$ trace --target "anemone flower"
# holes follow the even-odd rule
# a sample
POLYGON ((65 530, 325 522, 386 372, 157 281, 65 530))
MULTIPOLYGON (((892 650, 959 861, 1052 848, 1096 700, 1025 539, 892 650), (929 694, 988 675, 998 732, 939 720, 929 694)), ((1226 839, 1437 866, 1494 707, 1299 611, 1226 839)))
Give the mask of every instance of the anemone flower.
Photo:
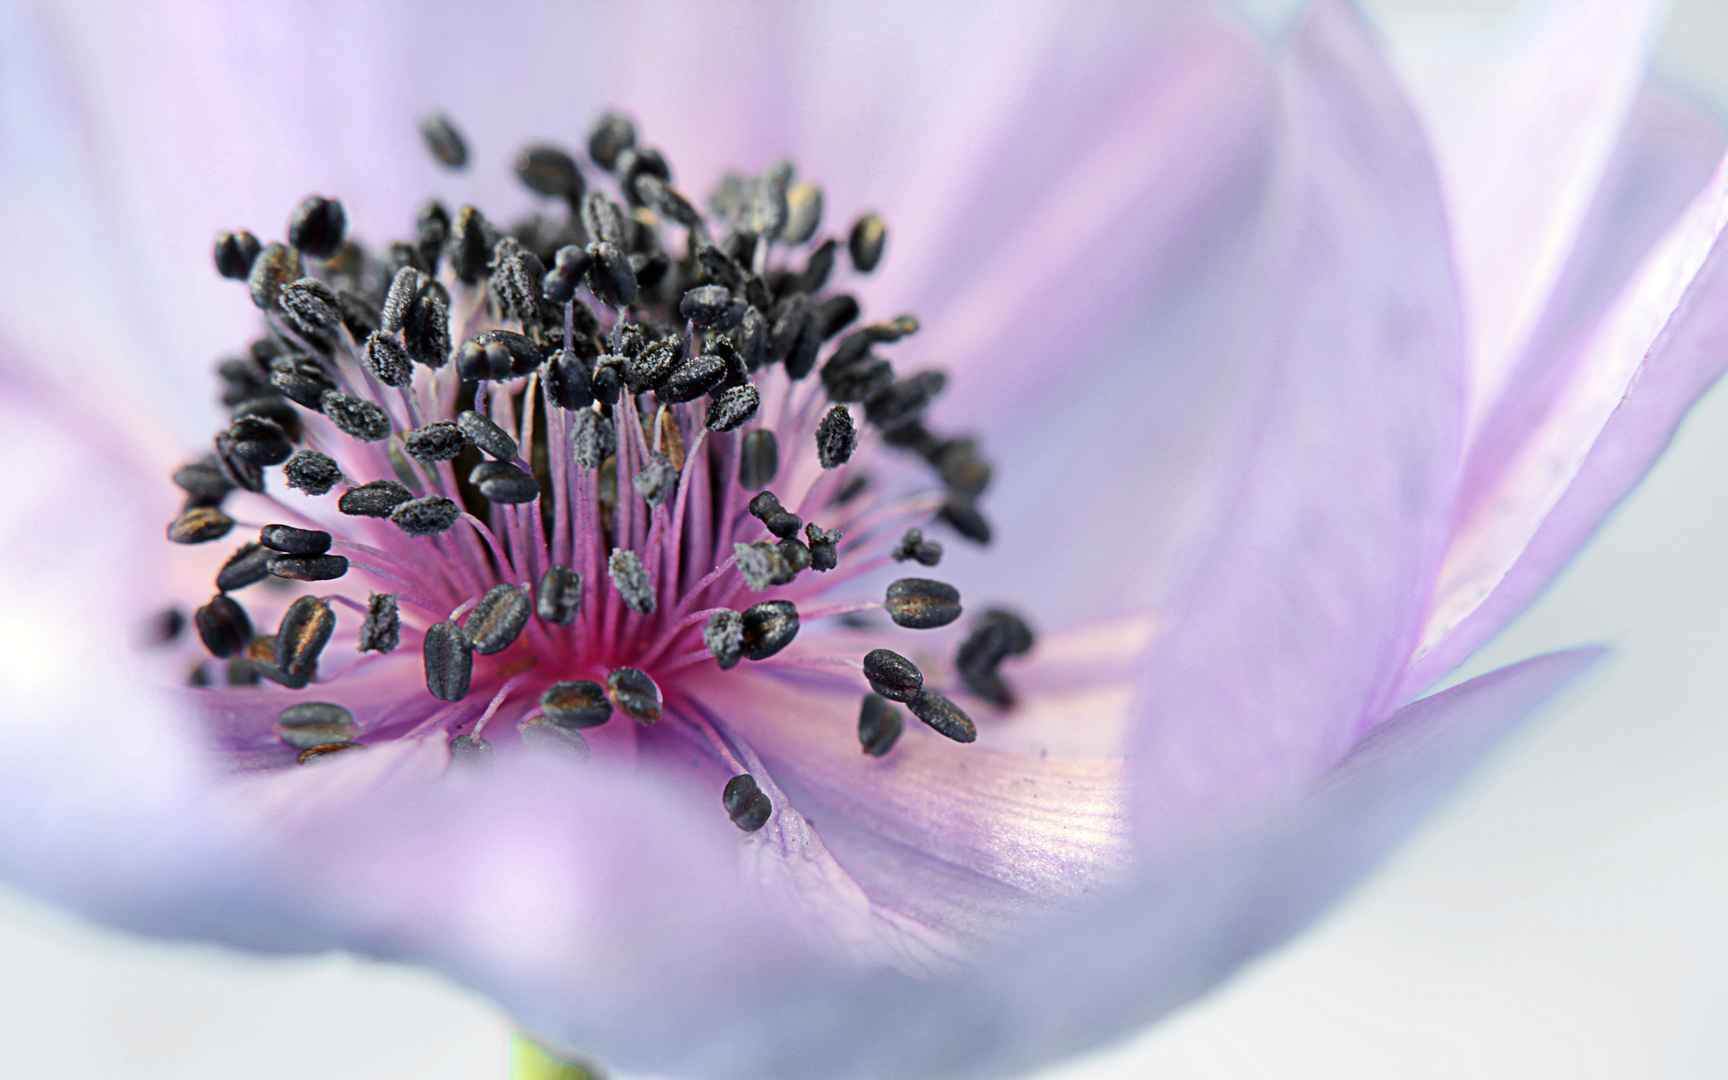
POLYGON ((623 1068, 705 1077, 999 1075, 1083 1049, 1169 1012, 1302 927, 1391 847, 1487 747, 1592 662, 1592 650, 1548 655, 1433 693, 1445 675, 1531 600, 1648 467, 1724 361, 1722 133, 1641 74, 1649 4, 1572 4, 1525 56, 1469 89, 1419 71, 1417 107, 1351 6, 1318 2, 1274 42, 1195 4, 1072 14, 1068 7, 688 10, 348 5, 327 11, 72 9, 8 17, 5 236, 30 267, 1 294, 11 470, 0 869, 14 884, 124 928, 272 951, 341 949, 431 966, 492 997, 542 1046, 623 1068))

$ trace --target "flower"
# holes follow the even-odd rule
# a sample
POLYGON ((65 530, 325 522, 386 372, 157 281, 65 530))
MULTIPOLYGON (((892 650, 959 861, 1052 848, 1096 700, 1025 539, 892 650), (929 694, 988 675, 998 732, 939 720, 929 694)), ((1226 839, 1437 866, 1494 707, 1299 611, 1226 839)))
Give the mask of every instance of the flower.
MULTIPOLYGON (((513 32, 497 66, 471 19, 439 37, 436 14, 353 14, 373 27, 289 14, 279 41, 218 23, 145 36, 205 73, 292 54, 316 79, 222 78, 196 140, 157 115, 118 124, 56 75, 77 55, 95 78, 166 77, 159 50, 77 28, 7 67, 35 126, 92 132, 90 145, 42 140, 33 149, 112 154, 126 180, 106 203, 47 198, 52 187, 103 187, 55 157, 33 158, 6 225, 41 269, 5 297, 9 427, 32 454, 15 479, 5 657, 10 730, 0 765, 14 826, 0 852, 7 878, 128 927, 274 949, 345 947, 432 964, 496 997, 537 1037, 623 1065, 708 1076, 1004 1072, 1085 1046, 1170 1010, 1299 928, 1373 862, 1487 745, 1590 663, 1589 651, 1542 657, 1422 699, 1420 694, 1530 600, 1651 463, 1690 403, 1714 377, 1722 195, 1718 130, 1638 80, 1638 5, 1615 4, 1563 28, 1586 90, 1537 68, 1487 158, 1438 111, 1413 114, 1375 41, 1345 4, 1320 3, 1276 50, 1227 21, 1172 8, 1082 27, 1061 18, 1006 27, 960 79, 972 13, 862 20, 832 34, 683 13, 641 32, 663 55, 583 36, 592 63, 567 64, 573 38, 509 8, 492 13, 513 32), (975 706, 976 746, 913 729, 878 763, 859 751, 857 681, 838 705, 804 681, 769 677, 779 657, 660 689, 734 744, 679 769, 620 717, 589 739, 598 759, 578 773, 555 757, 498 753, 493 769, 449 774, 449 730, 427 710, 426 668, 388 658, 332 682, 349 714, 402 703, 425 729, 306 767, 233 774, 234 749, 271 753, 253 711, 200 708, 216 690, 164 693, 155 657, 129 637, 145 611, 210 570, 188 571, 159 552, 161 440, 137 432, 140 402, 184 395, 168 358, 225 326, 235 288, 154 269, 191 218, 289 206, 308 190, 339 191, 354 224, 401 221, 404 192, 376 177, 421 159, 404 122, 426 86, 482 139, 512 148, 593 100, 627 102, 683 175, 718 177, 720 161, 767 165, 794 148, 802 175, 821 175, 830 214, 880 207, 894 235, 890 260, 862 297, 872 312, 921 314, 917 345, 950 366, 947 396, 929 415, 977 427, 1001 466, 989 497, 998 535, 988 559, 944 558, 942 576, 1034 616, 1037 648, 1001 668, 1021 697, 1010 712, 975 706), (1507 202, 1494 157, 1530 134, 1552 139, 1507 202), (262 169, 247 182, 194 187, 193 150, 262 169), (765 84, 755 112, 729 73, 767 80, 796 68, 817 73, 808 96, 765 84), (766 822, 756 796, 718 793, 740 765, 772 805, 766 822), (614 733, 634 735, 635 767, 607 752, 614 733), (1541 93, 1562 94, 1580 123, 1561 124, 1541 93), (126 363, 33 362, 106 353, 126 363), (529 76, 561 85, 522 101, 529 76), (1097 79, 1072 89, 1075 56, 1097 79)), ((584 603, 627 626, 637 569, 624 560, 607 592, 591 560, 584 603)), ((400 538, 412 586, 437 586, 424 538, 400 538)), ((364 433, 367 412, 339 399, 334 411, 364 433)), ((435 651, 432 680, 455 696, 450 669, 435 651)), ((514 594, 489 602, 507 626, 514 594)))

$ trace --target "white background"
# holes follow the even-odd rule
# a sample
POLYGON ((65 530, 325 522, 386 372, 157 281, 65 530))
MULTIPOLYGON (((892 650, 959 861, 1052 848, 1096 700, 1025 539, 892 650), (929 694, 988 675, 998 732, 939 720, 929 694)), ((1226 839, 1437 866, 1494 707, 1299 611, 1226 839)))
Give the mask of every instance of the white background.
MULTIPOLYGON (((1050 1073, 1049 1078, 1269 1076, 1563 1078, 1719 1077, 1728 1075, 1728 1047, 1720 1033, 1728 948, 1728 727, 1721 712, 1728 684, 1728 395, 1720 392, 1698 409, 1667 458, 1550 595, 1485 653, 1474 670, 1587 639, 1617 643, 1617 658, 1501 754, 1384 872, 1305 939, 1257 965, 1230 987, 1138 1039, 1050 1073)), ((0 891, 0 1057, 9 1076, 177 1078, 421 1077, 428 1080, 501 1076, 507 1026, 490 1007, 423 973, 340 958, 279 960, 152 944, 86 926, 0 891)), ((1728 92, 1728 5, 1719 0, 1680 2, 1662 50, 1665 65, 1728 92)), ((1489 11, 1505 4, 1406 0, 1374 8, 1489 11)))

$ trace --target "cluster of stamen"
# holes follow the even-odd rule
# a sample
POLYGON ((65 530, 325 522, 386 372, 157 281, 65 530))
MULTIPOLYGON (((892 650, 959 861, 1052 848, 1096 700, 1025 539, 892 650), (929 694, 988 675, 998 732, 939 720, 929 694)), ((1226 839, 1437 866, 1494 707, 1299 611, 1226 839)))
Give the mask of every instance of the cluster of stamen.
MULTIPOLYGON (((426 696, 361 721, 335 701, 295 699, 276 713, 272 739, 301 763, 386 739, 443 731, 457 760, 486 758, 505 712, 522 741, 587 755, 584 734, 620 712, 646 726, 661 720, 678 672, 707 663, 724 670, 777 657, 808 623, 881 610, 900 628, 931 629, 955 623, 963 609, 955 587, 923 576, 894 580, 880 602, 810 604, 819 595, 897 561, 937 567, 943 548, 917 528, 936 518, 970 541, 988 543, 990 529, 977 504, 992 475, 974 440, 932 433, 925 413, 947 380, 938 370, 902 375, 876 351, 918 331, 911 315, 860 325, 857 299, 833 286, 843 246, 854 273, 873 272, 886 250, 886 225, 873 213, 856 219, 843 242, 820 238, 823 193, 783 163, 758 176, 727 175, 701 211, 676 188, 665 156, 639 142, 629 119, 609 113, 595 125, 586 149, 617 196, 590 187, 574 156, 552 145, 528 146, 515 162, 522 183, 556 207, 501 231, 475 207, 425 206, 410 238, 375 252, 352 240, 340 202, 312 195, 293 211, 284 241, 265 244, 243 230, 217 237, 216 270, 246 286, 268 329, 244 354, 218 364, 222 400, 232 414, 209 454, 174 473, 187 501, 166 532, 176 544, 208 544, 243 526, 257 531, 216 569, 214 594, 190 620, 209 656, 193 673, 197 685, 323 687, 416 648, 426 696), (938 484, 895 502, 872 498, 854 459, 873 441, 922 458, 938 484), (380 591, 307 593, 282 604, 274 629, 259 631, 238 595, 261 584, 348 582, 353 571, 380 591), (225 508, 237 492, 266 519, 241 524, 225 508), (353 658, 329 664, 336 640, 352 646, 353 658), (276 468, 296 499, 267 480, 276 468)), ((975 722, 902 654, 878 648, 862 658, 805 658, 863 674, 858 740, 867 755, 888 754, 904 730, 897 703, 950 740, 975 740, 975 722)), ((998 665, 1031 649, 1031 631, 1013 614, 989 611, 961 644, 955 667, 966 689, 1001 707, 1013 701, 998 665)), ((721 802, 740 829, 761 828, 773 807, 721 730, 698 708, 687 718, 736 770, 721 802)), ((440 116, 421 125, 429 151, 451 170, 467 165, 466 141, 440 116)), ((186 620, 170 615, 158 629, 171 638, 186 620)))

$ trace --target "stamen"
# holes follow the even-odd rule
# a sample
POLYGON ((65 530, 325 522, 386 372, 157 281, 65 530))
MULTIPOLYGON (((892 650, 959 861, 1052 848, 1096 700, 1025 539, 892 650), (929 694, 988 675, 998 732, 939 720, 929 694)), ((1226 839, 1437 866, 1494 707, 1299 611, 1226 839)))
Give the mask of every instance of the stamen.
POLYGON ((488 655, 502 651, 514 642, 525 627, 533 609, 527 590, 516 585, 500 584, 487 591, 468 615, 462 627, 477 654, 488 655))
POLYGON ((892 552, 892 557, 895 561, 902 562, 912 560, 928 567, 934 567, 940 563, 943 552, 940 542, 926 540, 921 530, 917 528, 909 528, 892 552))
POLYGON ((333 555, 309 556, 283 556, 272 557, 268 564, 270 575, 296 581, 313 582, 335 580, 345 575, 350 567, 346 557, 333 555))
POLYGON ((617 708, 634 718, 645 727, 658 721, 662 713, 662 699, 659 687, 646 673, 631 667, 619 667, 610 672, 607 681, 607 695, 617 708))
POLYGON ((221 592, 234 592, 263 580, 269 573, 268 564, 274 553, 260 544, 248 542, 237 549, 220 568, 215 579, 216 588, 221 592))
POLYGON ((278 738, 291 747, 302 750, 333 744, 352 742, 360 730, 349 710, 338 704, 326 702, 301 702, 287 707, 279 714, 275 729, 278 738))
POLYGON ((747 433, 742 442, 739 457, 738 484, 746 490, 757 490, 772 482, 779 469, 778 447, 776 437, 772 431, 764 428, 757 428, 747 433))
POLYGON ((765 490, 752 497, 747 507, 750 514, 762 522, 769 532, 782 539, 794 537, 803 525, 802 519, 795 514, 787 511, 773 492, 765 490))
POLYGON ((461 433, 479 449, 494 458, 506 462, 516 460, 518 452, 517 443, 507 432, 488 417, 470 408, 458 414, 456 423, 461 433))
POLYGON ((236 601, 225 595, 219 594, 195 611, 193 619, 199 638, 211 655, 217 658, 226 658, 240 652, 249 642, 254 634, 252 624, 244 608, 236 601))
POLYGON ((959 591, 950 585, 930 579, 916 578, 902 578, 891 583, 887 588, 885 606, 892 620, 899 626, 914 629, 930 629, 947 625, 959 617, 962 612, 959 591))
POLYGON ((166 535, 170 541, 181 544, 198 544, 220 539, 231 531, 236 522, 218 507, 196 506, 183 511, 167 526, 166 535))
POLYGON ((878 648, 867 653, 863 660, 863 672, 875 693, 891 701, 906 703, 923 689, 924 675, 914 663, 900 654, 884 648, 878 648))
POLYGON ((747 833, 759 830, 766 824, 772 814, 772 803, 760 789, 754 778, 748 772, 732 777, 725 786, 722 797, 723 804, 729 817, 738 828, 747 833))
POLYGON ((346 227, 346 218, 343 206, 339 201, 318 195, 312 195, 305 198, 294 210, 288 225, 288 240, 290 245, 315 258, 328 259, 336 254, 342 243, 346 227))
POLYGON ((770 600, 753 605, 742 614, 742 640, 744 655, 754 661, 766 660, 781 651, 793 641, 800 628, 799 614, 794 604, 786 600, 770 600))
POLYGON ((399 482, 387 480, 377 480, 349 488, 338 499, 338 510, 345 515, 379 518, 387 518, 397 507, 413 498, 412 492, 399 482))
POLYGON ((461 627, 451 620, 444 620, 427 629, 423 641, 423 662, 428 692, 441 700, 453 702, 462 700, 471 688, 474 648, 461 627))
POLYGON ((626 606, 632 611, 640 615, 651 615, 656 609, 656 599, 652 583, 636 552, 625 549, 614 549, 609 557, 608 572, 615 588, 626 606))
POLYGON ((597 469, 605 459, 616 452, 616 438, 614 429, 592 410, 583 409, 573 413, 570 440, 573 458, 577 465, 586 470, 597 469))
POLYGON ((247 463, 258 466, 272 466, 284 463, 293 452, 292 443, 283 427, 274 420, 259 415, 243 415, 233 418, 227 433, 232 446, 232 452, 247 463))
POLYGON ((443 114, 437 114, 423 119, 420 123, 420 132, 428 149, 436 160, 452 170, 464 168, 468 161, 468 151, 465 141, 448 117, 443 114))
POLYGON ((307 556, 321 555, 328 552, 333 539, 329 533, 318 530, 303 529, 283 524, 271 524, 263 527, 260 534, 260 542, 265 547, 284 554, 307 556))
POLYGON ((559 625, 572 625, 579 613, 582 597, 582 578, 580 574, 564 566, 553 565, 543 574, 538 583, 536 608, 538 616, 544 621, 559 625))
POLYGON ((367 337, 364 349, 364 355, 367 368, 378 381, 387 387, 398 388, 409 386, 413 376, 412 359, 407 349, 393 337, 388 336, 383 332, 375 332, 367 337))
POLYGON ((744 646, 744 625, 742 616, 736 611, 725 609, 711 615, 704 627, 703 634, 704 643, 723 671, 734 667, 742 657, 744 646))
POLYGON ((545 690, 540 699, 540 706, 546 718, 551 723, 565 728, 586 729, 604 725, 610 719, 613 709, 605 688, 592 680, 558 681, 545 690))
POLYGON ((297 450, 283 465, 284 479, 290 487, 314 496, 321 496, 328 493, 342 478, 342 473, 334 460, 319 451, 308 449, 297 450))
POLYGON ((499 461, 482 461, 470 471, 469 480, 489 502, 504 504, 519 504, 533 501, 539 496, 539 486, 533 477, 509 462, 499 461))
POLYGON ((215 242, 213 255, 216 268, 221 277, 233 280, 246 280, 261 249, 259 241, 251 232, 244 230, 219 233, 215 242))
POLYGON ((977 732, 974 722, 954 703, 939 693, 922 689, 908 701, 908 706, 917 717, 940 734, 957 742, 970 743, 976 740, 977 732))
POLYGON ((872 693, 863 696, 858 723, 858 735, 863 753, 873 757, 881 757, 887 754, 898 740, 904 729, 904 720, 899 710, 878 694, 872 693))
POLYGON ((871 273, 880 262, 886 245, 886 226, 881 217, 874 213, 867 213, 856 220, 848 235, 848 250, 855 268, 861 273, 871 273))
POLYGON ((857 445, 856 429, 851 416, 845 406, 836 404, 827 411, 817 429, 816 436, 819 463, 823 469, 832 469, 844 464, 850 459, 857 445))
POLYGON ((446 496, 433 495, 410 500, 399 505, 390 514, 390 521, 408 535, 419 537, 438 535, 447 531, 460 519, 462 512, 458 504, 446 496))
POLYGON ((361 653, 374 652, 383 654, 392 652, 399 646, 401 624, 398 596, 388 593, 371 593, 364 621, 358 635, 357 651, 361 653))
POLYGON ((334 633, 336 620, 331 606, 319 597, 303 596, 293 602, 284 612, 275 637, 272 656, 275 668, 288 678, 303 681, 315 676, 320 655, 334 633))

